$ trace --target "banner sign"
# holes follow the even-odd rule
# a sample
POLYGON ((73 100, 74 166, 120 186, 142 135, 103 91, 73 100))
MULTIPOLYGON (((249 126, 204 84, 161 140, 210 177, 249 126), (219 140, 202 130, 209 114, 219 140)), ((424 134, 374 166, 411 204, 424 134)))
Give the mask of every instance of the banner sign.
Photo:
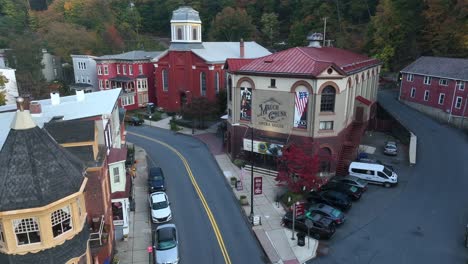
POLYGON ((308 129, 307 128, 307 114, 309 93, 306 91, 296 91, 295 94, 295 102, 294 123, 294 128, 308 129))
POLYGON ((254 193, 255 195, 259 195, 262 194, 262 177, 254 177, 254 193))
MULTIPOLYGON (((272 143, 262 141, 258 141, 254 140, 253 143, 253 152, 263 154, 275 156, 282 156, 282 151, 283 145, 272 143)), ((244 138, 243 141, 243 149, 246 151, 251 151, 252 149, 252 145, 251 139, 244 138)))

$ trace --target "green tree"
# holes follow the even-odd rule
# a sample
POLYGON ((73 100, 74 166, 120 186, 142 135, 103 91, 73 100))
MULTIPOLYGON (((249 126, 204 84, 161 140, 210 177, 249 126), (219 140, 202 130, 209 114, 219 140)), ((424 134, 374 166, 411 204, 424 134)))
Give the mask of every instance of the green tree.
POLYGON ((8 83, 8 79, 1 73, 0 74, 0 106, 6 104, 6 92, 1 89, 4 89, 5 84, 8 83))
POLYGON ((278 15, 274 13, 264 13, 261 18, 262 29, 262 33, 264 34, 266 40, 270 47, 273 47, 274 42, 276 39, 278 35, 279 22, 278 21, 278 15))
POLYGON ((252 20, 245 10, 236 8, 226 7, 219 13, 216 16, 212 23, 210 33, 210 39, 218 41, 238 41, 242 38, 247 39, 251 39, 255 28, 250 21, 252 20))

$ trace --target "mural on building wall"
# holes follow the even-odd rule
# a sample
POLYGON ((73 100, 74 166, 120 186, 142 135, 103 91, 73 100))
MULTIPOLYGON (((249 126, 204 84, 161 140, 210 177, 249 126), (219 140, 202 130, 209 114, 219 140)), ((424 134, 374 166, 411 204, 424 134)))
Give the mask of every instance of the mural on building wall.
POLYGON ((240 104, 240 120, 246 121, 250 121, 251 120, 252 112, 252 88, 240 87, 240 99, 241 97, 240 104))
POLYGON ((308 110, 307 112, 308 107, 308 103, 309 95, 308 91, 305 91, 301 89, 302 90, 296 90, 295 95, 295 104, 294 121, 294 125, 293 123, 294 128, 307 129, 308 125, 307 118, 308 110))

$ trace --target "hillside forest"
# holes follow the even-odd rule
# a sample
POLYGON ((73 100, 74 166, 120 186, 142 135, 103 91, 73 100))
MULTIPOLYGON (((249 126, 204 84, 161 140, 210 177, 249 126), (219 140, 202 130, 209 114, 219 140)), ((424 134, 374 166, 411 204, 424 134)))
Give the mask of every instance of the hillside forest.
POLYGON ((291 47, 307 45, 306 36, 313 32, 323 32, 326 21, 326 44, 347 49, 381 59, 385 71, 396 72, 421 55, 468 58, 468 1, 464 0, 184 0, 0 0, 0 49, 8 49, 9 66, 15 68, 20 91, 32 93, 39 97, 47 86, 41 76, 42 48, 61 57, 63 63, 71 63, 70 54, 88 54, 98 56, 136 50, 164 50, 170 42, 170 22, 172 11, 183 5, 188 5, 199 11, 202 22, 203 41, 225 41, 254 40, 274 52, 291 47))

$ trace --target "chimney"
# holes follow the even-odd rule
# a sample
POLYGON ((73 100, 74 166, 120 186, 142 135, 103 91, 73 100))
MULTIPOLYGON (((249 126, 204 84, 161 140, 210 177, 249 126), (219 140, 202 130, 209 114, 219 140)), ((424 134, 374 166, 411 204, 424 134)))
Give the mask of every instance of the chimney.
POLYGON ((86 100, 85 99, 85 95, 84 90, 76 90, 76 99, 78 102, 86 100))
POLYGON ((319 48, 321 47, 320 42, 324 41, 323 40, 323 34, 321 33, 311 33, 307 38, 307 39, 309 42, 308 48, 309 47, 314 47, 319 48))
POLYGON ((240 40, 240 58, 244 58, 245 53, 244 46, 244 42, 242 38, 240 40))
POLYGON ((56 105, 60 104, 60 96, 58 92, 53 92, 49 94, 51 95, 51 101, 52 105, 56 105))
POLYGON ((22 107, 23 109, 24 110, 30 110, 30 106, 31 96, 27 94, 26 94, 21 97, 16 97, 17 110, 18 109, 19 111, 22 107))
POLYGON ((32 101, 30 104, 29 109, 31 114, 40 114, 42 113, 41 104, 37 101, 32 101))

